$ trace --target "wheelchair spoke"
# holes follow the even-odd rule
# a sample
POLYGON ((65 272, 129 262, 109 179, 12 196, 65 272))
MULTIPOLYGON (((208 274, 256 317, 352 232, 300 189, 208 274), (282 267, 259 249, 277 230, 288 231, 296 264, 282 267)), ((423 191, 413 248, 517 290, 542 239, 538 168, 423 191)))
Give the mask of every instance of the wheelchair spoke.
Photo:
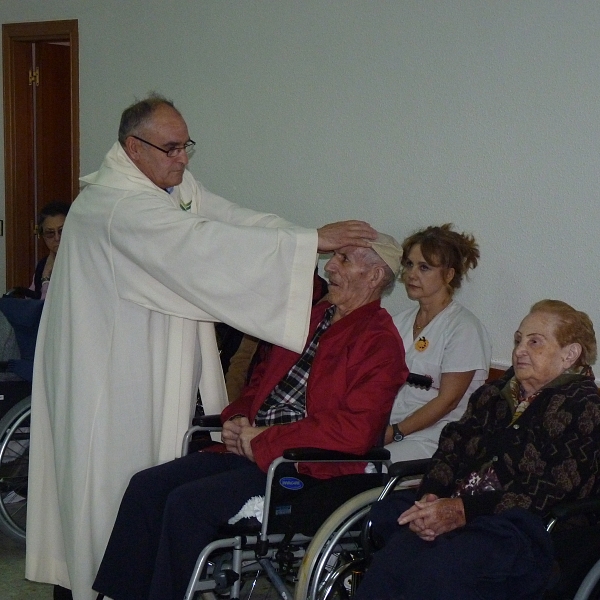
POLYGON ((30 397, 27 397, 10 409, 0 421, 0 530, 15 540, 23 543, 25 539, 28 481, 29 455, 29 443, 30 397))

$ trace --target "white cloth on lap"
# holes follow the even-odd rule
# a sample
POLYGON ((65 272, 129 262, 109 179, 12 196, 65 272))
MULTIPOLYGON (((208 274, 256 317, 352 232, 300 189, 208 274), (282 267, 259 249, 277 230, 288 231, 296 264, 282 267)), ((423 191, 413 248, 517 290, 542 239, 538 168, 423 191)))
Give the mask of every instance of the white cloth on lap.
POLYGON ((228 520, 228 524, 234 524, 244 518, 256 518, 261 524, 262 522, 264 503, 264 496, 254 496, 247 501, 236 515, 228 520))

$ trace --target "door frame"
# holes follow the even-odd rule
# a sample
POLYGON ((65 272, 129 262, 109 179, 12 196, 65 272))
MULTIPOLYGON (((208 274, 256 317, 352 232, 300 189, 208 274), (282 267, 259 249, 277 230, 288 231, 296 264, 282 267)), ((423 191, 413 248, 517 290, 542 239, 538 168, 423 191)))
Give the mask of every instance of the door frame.
POLYGON ((15 256, 18 251, 10 224, 14 221, 16 209, 15 202, 17 184, 14 167, 16 159, 16 108, 12 92, 16 75, 13 63, 16 42, 69 41, 70 51, 71 121, 71 137, 72 153, 71 180, 72 198, 75 198, 79 190, 80 153, 79 142, 79 65, 78 20, 60 20, 54 21, 2 24, 3 73, 4 155, 5 173, 5 217, 6 251, 6 284, 8 289, 16 285, 15 256))

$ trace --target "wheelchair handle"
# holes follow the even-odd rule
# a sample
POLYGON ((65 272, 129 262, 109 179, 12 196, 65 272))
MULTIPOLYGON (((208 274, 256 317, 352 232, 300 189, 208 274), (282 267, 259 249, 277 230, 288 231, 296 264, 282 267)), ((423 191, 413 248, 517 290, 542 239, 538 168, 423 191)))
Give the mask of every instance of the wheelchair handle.
POLYGON ((220 414, 215 414, 211 415, 205 415, 197 416, 192 419, 192 425, 205 428, 209 428, 212 430, 220 430, 222 427, 220 414))
POLYGON ((388 474, 392 477, 401 478, 401 477, 421 475, 426 472, 430 465, 432 459, 426 458, 428 459, 418 459, 396 462, 391 465, 388 470, 388 474))
POLYGON ((305 447, 299 447, 285 450, 282 455, 286 460, 296 462, 355 462, 388 461, 390 458, 390 451, 384 448, 373 448, 366 453, 361 455, 339 451, 305 447))

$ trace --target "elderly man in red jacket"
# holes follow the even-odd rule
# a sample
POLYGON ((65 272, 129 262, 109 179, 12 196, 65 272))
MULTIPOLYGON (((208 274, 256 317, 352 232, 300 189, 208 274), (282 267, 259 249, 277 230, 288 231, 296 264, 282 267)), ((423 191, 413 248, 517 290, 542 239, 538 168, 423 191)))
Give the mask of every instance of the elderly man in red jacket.
MULTIPOLYGON (((375 445, 386 425, 395 396, 408 375, 402 342, 389 314, 380 305, 381 295, 392 286, 400 269, 402 249, 392 237, 381 234, 369 249, 351 246, 337 250, 325 266, 329 281, 329 295, 313 308, 307 345, 301 355, 275 346, 265 362, 260 364, 242 395, 222 412, 224 452, 197 452, 168 463, 142 471, 133 477, 125 494, 94 588, 114 600, 171 600, 183 597, 198 554, 214 537, 218 527, 234 516, 250 497, 264 494, 268 465, 286 449, 305 446, 363 454, 375 445)), ((364 470, 364 464, 341 463, 319 464, 311 463, 298 467, 305 477, 323 479, 364 470)))

